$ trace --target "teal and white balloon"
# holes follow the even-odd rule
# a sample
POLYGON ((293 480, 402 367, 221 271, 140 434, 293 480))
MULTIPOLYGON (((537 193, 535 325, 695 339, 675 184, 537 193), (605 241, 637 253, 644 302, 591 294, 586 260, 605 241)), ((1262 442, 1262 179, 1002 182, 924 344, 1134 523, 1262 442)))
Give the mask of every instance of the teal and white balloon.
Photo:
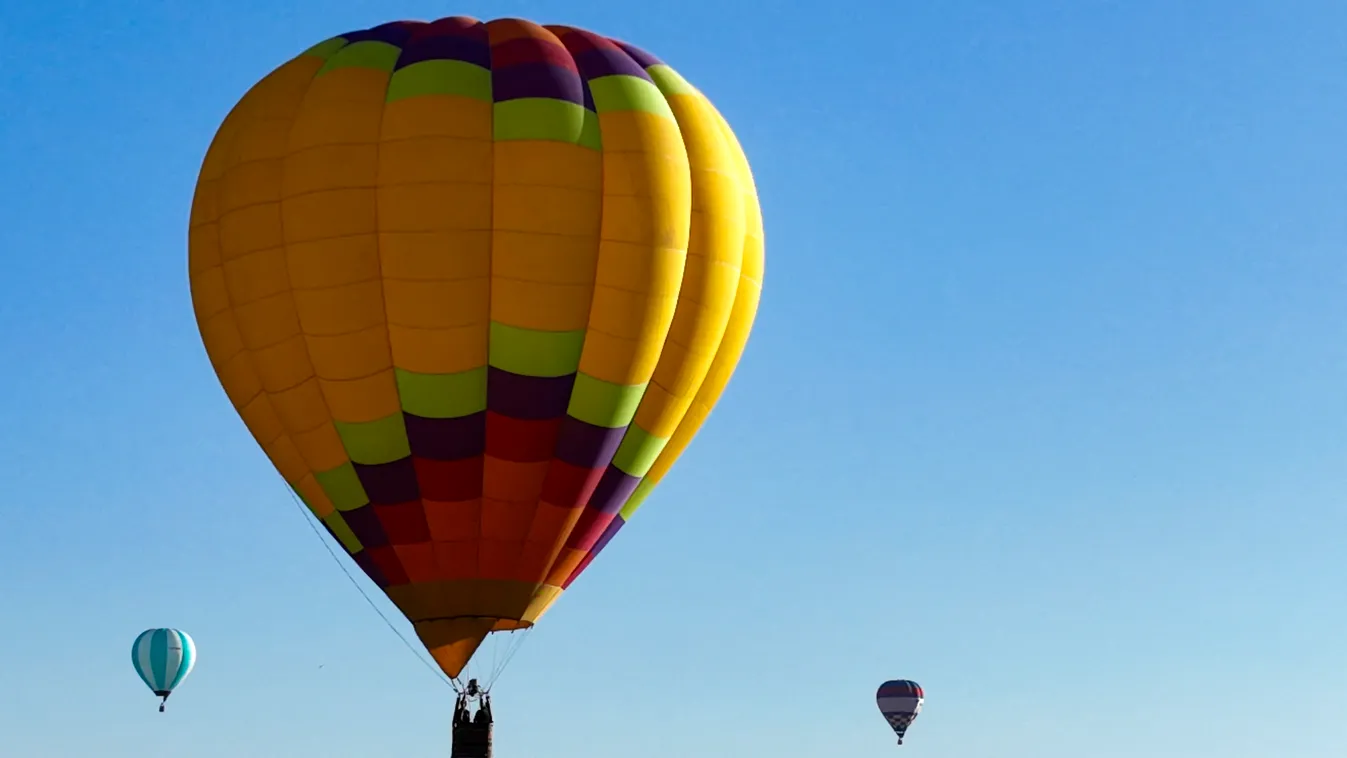
POLYGON ((167 698, 182 682, 194 667, 197 656, 194 640, 185 632, 169 628, 148 629, 136 638, 132 651, 132 662, 141 678, 154 694, 162 698, 159 711, 163 713, 167 698))

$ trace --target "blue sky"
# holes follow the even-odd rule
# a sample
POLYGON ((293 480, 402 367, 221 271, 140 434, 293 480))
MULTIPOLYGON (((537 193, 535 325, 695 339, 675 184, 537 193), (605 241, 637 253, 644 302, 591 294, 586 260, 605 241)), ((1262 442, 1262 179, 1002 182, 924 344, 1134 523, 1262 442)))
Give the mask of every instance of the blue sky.
POLYGON ((1344 464, 1347 460, 1347 213, 1347 6, 1326 0, 828 2, 463 2, 58 1, 0 6, 0 469, 7 480, 0 512, 0 752, 25 758, 319 758, 447 754, 450 691, 426 671, 368 606, 315 539, 219 390, 195 331, 186 283, 186 219, 199 162, 222 116, 255 80, 311 43, 356 26, 458 13, 568 23, 628 39, 667 60, 711 97, 737 130, 755 170, 767 221, 767 277, 758 323, 738 373, 706 429, 630 526, 530 637, 497 686, 500 756, 889 756, 897 749, 872 701, 882 679, 917 678, 929 696, 902 754, 927 758, 1123 756, 1340 758, 1347 750, 1344 464), (165 624, 192 632, 201 662, 162 716, 130 666, 129 646, 141 629, 165 624))

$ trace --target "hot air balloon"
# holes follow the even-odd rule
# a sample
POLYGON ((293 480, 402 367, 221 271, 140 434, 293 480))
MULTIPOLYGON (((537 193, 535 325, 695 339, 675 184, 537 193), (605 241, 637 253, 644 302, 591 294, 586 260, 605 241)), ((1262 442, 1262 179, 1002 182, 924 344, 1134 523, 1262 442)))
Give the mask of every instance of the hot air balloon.
POLYGON ((161 701, 159 711, 164 712, 167 699, 192 670, 196 661, 196 648, 193 640, 185 631, 169 628, 157 628, 144 631, 136 638, 132 648, 132 662, 142 680, 161 701))
POLYGON ((892 680, 884 683, 879 687, 876 697, 879 709, 898 738, 898 744, 902 745, 907 730, 918 715, 924 701, 924 692, 916 682, 908 680, 892 680))
POLYGON ((725 389, 746 344, 759 300, 764 261, 762 220, 747 160, 732 130, 706 97, 669 65, 629 44, 569 26, 451 17, 432 22, 396 21, 324 40, 276 69, 251 89, 225 118, 203 161, 189 223, 189 274, 195 314, 208 356, 229 399, 275 467, 336 541, 406 617, 441 669, 456 678, 487 635, 532 626, 620 530, 687 446, 725 389))

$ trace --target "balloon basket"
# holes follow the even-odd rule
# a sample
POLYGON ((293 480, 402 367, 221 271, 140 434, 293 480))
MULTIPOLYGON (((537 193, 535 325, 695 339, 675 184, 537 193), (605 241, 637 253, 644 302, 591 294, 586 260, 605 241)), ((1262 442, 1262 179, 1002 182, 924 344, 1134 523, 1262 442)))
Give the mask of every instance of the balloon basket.
POLYGON ((482 725, 469 723, 454 726, 451 758, 493 758, 493 724, 482 725))

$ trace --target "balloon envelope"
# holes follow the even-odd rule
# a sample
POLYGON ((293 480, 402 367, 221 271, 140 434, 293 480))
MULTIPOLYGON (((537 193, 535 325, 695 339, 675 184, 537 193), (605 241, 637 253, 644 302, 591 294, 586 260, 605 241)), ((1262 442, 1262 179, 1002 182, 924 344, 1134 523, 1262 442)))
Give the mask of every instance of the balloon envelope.
POLYGON ((186 632, 169 628, 158 628, 145 631, 136 638, 132 648, 132 662, 141 679, 157 696, 166 697, 185 679, 195 665, 197 655, 194 641, 186 632))
POLYGON ((573 27, 455 17, 429 23, 396 22, 327 39, 281 66, 252 88, 224 120, 203 161, 189 224, 189 270, 195 314, 209 358, 231 402, 276 468, 349 555, 407 617, 444 672, 456 677, 487 633, 531 626, 618 532, 692 439, 726 386, 746 343, 756 312, 763 270, 762 220, 747 160, 728 124, 702 94, 668 65, 633 46, 573 27))
POLYGON ((924 699, 924 692, 916 682, 909 680, 892 680, 886 682, 879 687, 877 694, 877 703, 880 711, 899 738, 900 743, 907 730, 920 712, 924 699))

